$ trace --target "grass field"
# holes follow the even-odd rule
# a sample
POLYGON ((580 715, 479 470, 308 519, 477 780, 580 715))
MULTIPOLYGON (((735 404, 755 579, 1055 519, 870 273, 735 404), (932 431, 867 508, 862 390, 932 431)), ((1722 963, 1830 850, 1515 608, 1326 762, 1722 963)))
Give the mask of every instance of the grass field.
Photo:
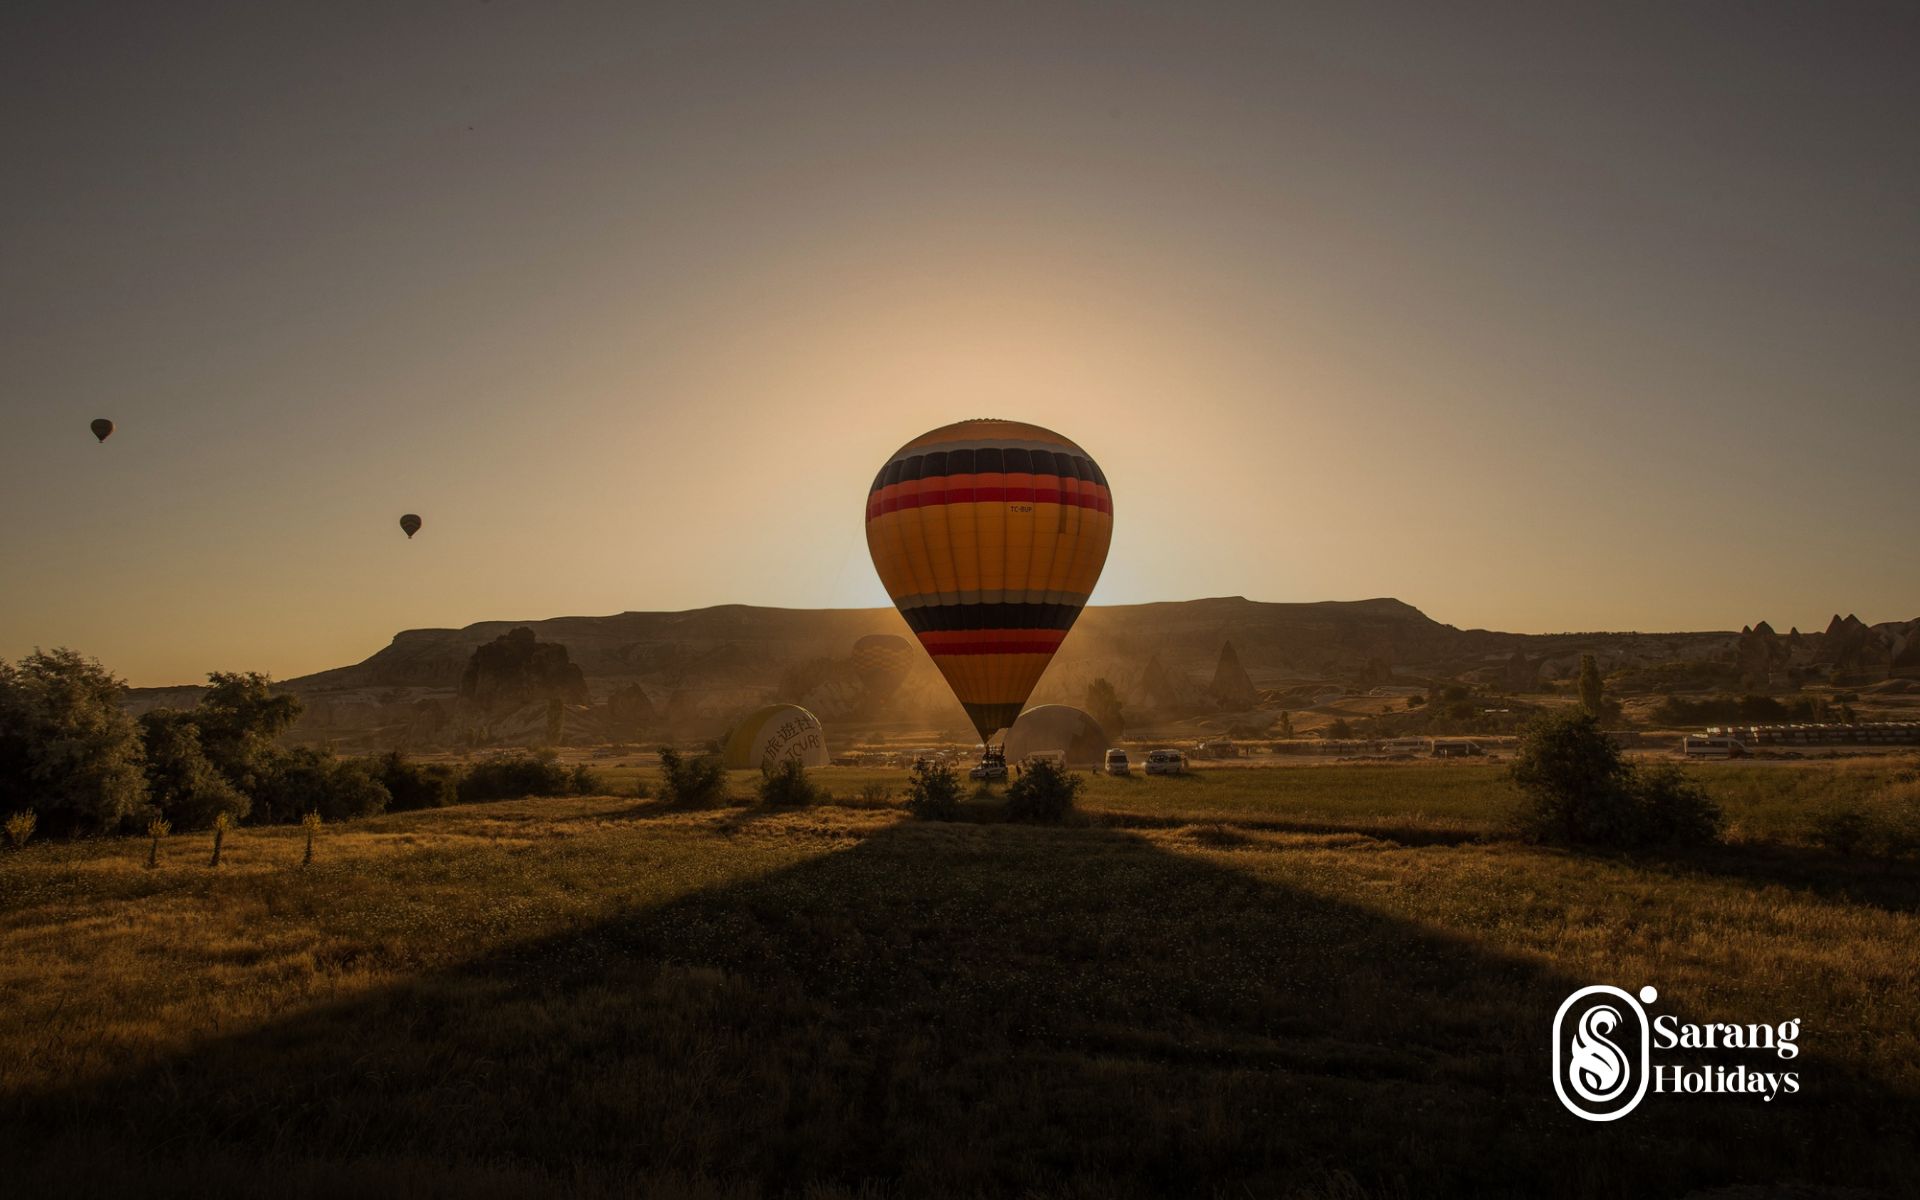
MULTIPOLYGON (((1190 780, 1095 780, 1081 821, 1062 828, 910 822, 887 803, 676 813, 632 796, 514 801, 389 816, 322 831, 314 865, 302 870, 299 829, 239 830, 210 870, 206 837, 169 838, 150 872, 145 841, 35 844, 0 857, 0 1145, 12 1195, 756 1195, 1657 1196, 1780 1179, 1911 1192, 1920 1104, 1920 872, 1910 863, 1838 858, 1806 843, 1807 809, 1884 789, 1897 767, 1702 767, 1735 823, 1733 844, 1687 857, 1633 861, 1530 848, 1499 836, 1509 796, 1498 769, 1464 765, 1213 770, 1190 780), (1659 1010, 1691 1020, 1803 1021, 1800 1094, 1776 1099, 1653 1096, 1626 1121, 1588 1125, 1562 1110, 1549 1085, 1548 1024, 1568 991, 1595 982, 1659 986, 1659 1010)), ((817 776, 844 800, 901 773, 824 770, 817 776)), ((1778 1069, 1771 1056, 1717 1060, 1778 1069)))

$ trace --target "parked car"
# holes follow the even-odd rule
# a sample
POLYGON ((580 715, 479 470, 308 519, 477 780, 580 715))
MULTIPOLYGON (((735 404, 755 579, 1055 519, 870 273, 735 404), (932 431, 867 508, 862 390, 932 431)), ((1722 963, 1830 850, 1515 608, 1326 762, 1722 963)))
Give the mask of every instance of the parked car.
POLYGON ((1144 770, 1147 775, 1183 775, 1188 767, 1185 753, 1175 749, 1157 749, 1148 754, 1144 770))
POLYGON ((989 747, 983 751, 980 763, 969 771, 969 778, 974 781, 989 782, 1007 779, 1008 771, 1003 748, 989 747))
POLYGON ((1107 774, 1117 776, 1128 776, 1131 772, 1130 760, 1125 750, 1117 747, 1108 750, 1105 759, 1105 770, 1107 774))

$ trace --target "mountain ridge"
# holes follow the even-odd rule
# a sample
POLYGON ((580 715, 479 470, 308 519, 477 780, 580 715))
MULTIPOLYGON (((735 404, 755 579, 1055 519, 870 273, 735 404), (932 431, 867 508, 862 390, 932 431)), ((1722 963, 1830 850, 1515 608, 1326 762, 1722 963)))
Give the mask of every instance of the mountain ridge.
MULTIPOLYGON (((1328 601, 1254 601, 1240 595, 1087 607, 1032 696, 1031 703, 1081 703, 1093 679, 1106 678, 1134 713, 1189 714, 1248 703, 1294 705, 1299 697, 1386 687, 1398 694, 1452 681, 1514 693, 1544 690, 1573 677, 1582 654, 1593 653, 1607 673, 1624 670, 1657 679, 1680 663, 1705 664, 1723 686, 1766 692, 1820 678, 1867 681, 1920 670, 1920 621, 1873 624, 1838 616, 1826 633, 1778 635, 1765 621, 1738 630, 1519 634, 1446 625, 1394 596, 1328 601)), ((804 703, 828 721, 947 723, 960 712, 940 674, 924 654, 883 708, 863 701, 851 644, 870 633, 913 638, 903 618, 891 607, 815 609, 729 604, 674 611, 641 611, 403 630, 362 661, 285 680, 278 685, 306 701, 297 736, 342 745, 429 745, 472 727, 462 686, 481 647, 508 636, 554 648, 556 664, 585 685, 539 701, 541 714, 521 714, 518 727, 548 729, 548 699, 581 712, 562 721, 570 738, 598 738, 618 692, 622 711, 657 713, 663 727, 694 732, 719 728, 749 707, 775 700, 804 703)), ((131 708, 192 704, 197 688, 134 689, 131 708)))

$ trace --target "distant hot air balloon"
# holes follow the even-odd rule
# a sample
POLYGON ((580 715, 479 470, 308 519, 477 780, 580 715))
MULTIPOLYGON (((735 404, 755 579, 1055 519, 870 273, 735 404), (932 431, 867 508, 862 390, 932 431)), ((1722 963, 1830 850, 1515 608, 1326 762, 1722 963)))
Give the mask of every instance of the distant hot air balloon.
POLYGON ((914 662, 913 644, 901 637, 889 634, 873 634, 860 637, 853 645, 851 663, 868 697, 876 701, 883 701, 895 692, 914 662))
POLYGON ((868 545, 881 581, 966 710, 983 740, 1012 724, 1085 603, 1104 565, 1112 530, 1111 496, 1103 472, 1080 447, 1053 431, 1016 421, 973 419, 937 429, 907 443, 888 460, 872 484, 866 511, 868 545))
POLYGON ((99 442, 103 442, 114 432, 115 426, 113 421, 105 418, 96 418, 90 422, 90 428, 99 442))
POLYGON ((422 520, 418 515, 410 513, 402 516, 399 521, 400 526, 410 540, 417 533, 422 526, 422 520))

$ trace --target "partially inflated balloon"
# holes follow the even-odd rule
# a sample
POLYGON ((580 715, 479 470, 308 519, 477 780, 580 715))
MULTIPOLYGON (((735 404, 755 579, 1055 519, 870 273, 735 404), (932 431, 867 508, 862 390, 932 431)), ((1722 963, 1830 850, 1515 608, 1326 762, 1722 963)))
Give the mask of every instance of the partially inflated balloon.
POLYGON ((90 428, 98 441, 103 442, 114 432, 115 426, 111 420, 103 418, 96 418, 90 422, 90 428))
POLYGON ((912 643, 895 635, 872 634, 861 637, 854 643, 851 661, 854 670, 859 677, 868 696, 876 700, 885 700, 897 689, 915 660, 912 643))
POLYGON ((400 526, 410 540, 422 526, 421 518, 417 515, 409 513, 402 516, 399 521, 400 526))
POLYGON ((731 730, 723 746, 722 761, 727 768, 756 768, 769 773, 790 758, 805 766, 826 766, 830 761, 821 724, 811 711, 793 704, 774 704, 747 713, 731 730))
POLYGON ((1111 494, 1100 468, 1073 442, 1045 428, 1013 421, 974 419, 937 429, 909 442, 890 458, 872 484, 865 517, 869 548, 883 585, 960 700, 983 740, 1012 724, 1091 593, 1107 555, 1112 526, 1111 494))

